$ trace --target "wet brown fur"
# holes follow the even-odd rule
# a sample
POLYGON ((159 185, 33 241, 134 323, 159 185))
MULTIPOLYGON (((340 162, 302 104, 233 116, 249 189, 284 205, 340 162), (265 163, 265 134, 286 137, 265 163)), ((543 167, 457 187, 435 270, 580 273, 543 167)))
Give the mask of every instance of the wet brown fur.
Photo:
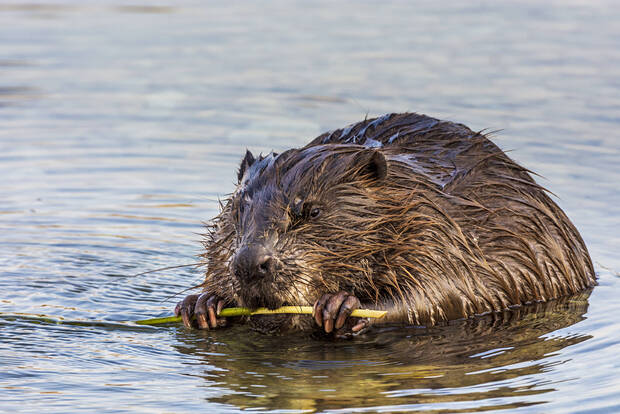
MULTIPOLYGON (((391 310, 389 321, 426 325, 569 295, 596 284, 592 263, 581 237, 567 217, 523 167, 514 162, 485 136, 461 125, 411 113, 386 115, 321 135, 302 148, 255 159, 248 152, 240 170, 240 182, 234 193, 222 203, 222 211, 210 224, 204 241, 206 265, 205 290, 236 305, 273 308, 286 304, 311 305, 324 293, 348 290, 357 296, 365 307, 391 310), (274 255, 278 265, 274 275, 250 284, 242 282, 231 267, 239 247, 258 242, 274 255), (313 208, 321 209, 318 218, 309 217, 313 208)), ((288 318, 281 323, 295 324, 298 319, 288 318)))

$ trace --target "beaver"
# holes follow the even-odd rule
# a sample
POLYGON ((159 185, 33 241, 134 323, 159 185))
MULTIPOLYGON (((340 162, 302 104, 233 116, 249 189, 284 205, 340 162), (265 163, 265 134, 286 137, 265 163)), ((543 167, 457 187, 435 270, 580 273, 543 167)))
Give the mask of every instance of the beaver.
POLYGON ((247 151, 239 169, 237 189, 221 204, 221 211, 206 228, 202 261, 207 266, 202 295, 189 295, 174 308, 186 326, 210 329, 226 325, 217 315, 224 306, 265 307, 272 309, 285 305, 314 305, 313 318, 296 315, 250 317, 251 326, 263 331, 312 330, 338 337, 350 337, 366 330, 374 321, 349 316, 358 307, 388 310, 388 315, 376 323, 397 323, 428 326, 573 294, 596 285, 596 277, 585 243, 566 215, 525 169, 513 161, 482 132, 474 132, 463 124, 443 121, 416 113, 389 114, 320 135, 302 148, 256 156, 247 151))

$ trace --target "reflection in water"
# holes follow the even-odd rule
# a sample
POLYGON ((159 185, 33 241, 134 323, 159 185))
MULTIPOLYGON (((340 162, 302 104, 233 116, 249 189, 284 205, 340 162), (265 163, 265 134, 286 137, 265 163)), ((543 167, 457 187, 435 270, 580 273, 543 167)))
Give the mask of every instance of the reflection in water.
POLYGON ((370 409, 425 409, 424 404, 433 404, 432 410, 455 410, 480 411, 492 408, 511 408, 542 403, 546 401, 542 395, 554 390, 554 384, 540 374, 553 370, 556 363, 548 358, 568 346, 588 340, 591 335, 548 335, 556 330, 568 327, 584 319, 588 306, 588 292, 545 304, 537 304, 498 314, 454 322, 444 326, 430 328, 410 327, 389 327, 373 331, 353 341, 316 341, 301 335, 272 337, 250 332, 243 325, 216 332, 178 331, 178 351, 196 357, 204 367, 203 377, 208 388, 218 390, 217 395, 205 397, 210 401, 246 408, 313 410, 359 407, 370 409))

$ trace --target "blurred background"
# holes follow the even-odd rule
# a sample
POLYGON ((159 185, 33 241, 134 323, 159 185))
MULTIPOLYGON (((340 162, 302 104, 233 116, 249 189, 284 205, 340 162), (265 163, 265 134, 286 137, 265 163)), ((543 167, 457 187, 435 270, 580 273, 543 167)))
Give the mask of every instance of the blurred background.
POLYGON ((406 2, 324 1, 219 2, 181 1, 0 1, 0 389, 0 408, 17 412, 93 412, 161 412, 257 410, 287 412, 350 410, 388 411, 491 410, 610 412, 620 410, 617 352, 620 326, 613 316, 618 314, 620 199, 620 3, 613 1, 406 2), (303 145, 320 133, 384 113, 415 111, 494 132, 492 139, 514 159, 539 174, 538 182, 553 192, 588 244, 601 283, 591 295, 502 324, 477 326, 486 335, 472 337, 473 328, 461 325, 423 332, 391 333, 348 344, 312 343, 300 337, 287 342, 242 331, 189 333, 180 327, 136 329, 118 322, 170 314, 178 298, 167 298, 201 280, 200 269, 186 268, 134 277, 130 275, 160 267, 195 263, 204 222, 218 213, 217 200, 233 190, 236 169, 246 148, 265 153, 303 145), (60 317, 75 325, 56 325, 60 317))

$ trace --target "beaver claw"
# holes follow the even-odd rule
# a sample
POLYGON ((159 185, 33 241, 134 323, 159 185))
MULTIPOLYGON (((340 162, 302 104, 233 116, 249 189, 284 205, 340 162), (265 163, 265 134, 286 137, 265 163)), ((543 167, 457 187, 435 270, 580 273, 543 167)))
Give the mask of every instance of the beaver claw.
POLYGON ((190 328, 195 325, 200 329, 211 329, 226 326, 226 318, 217 318, 217 316, 225 305, 225 302, 218 297, 208 293, 204 293, 199 295, 189 295, 177 304, 174 311, 176 316, 181 316, 185 327, 190 328), (192 322, 192 317, 196 318, 192 322))
POLYGON ((369 318, 350 318, 351 313, 361 305, 358 298, 344 291, 341 291, 336 294, 325 294, 314 304, 313 313, 314 318, 318 326, 323 328, 326 333, 334 332, 334 336, 338 338, 347 338, 359 334, 369 327, 369 318))

